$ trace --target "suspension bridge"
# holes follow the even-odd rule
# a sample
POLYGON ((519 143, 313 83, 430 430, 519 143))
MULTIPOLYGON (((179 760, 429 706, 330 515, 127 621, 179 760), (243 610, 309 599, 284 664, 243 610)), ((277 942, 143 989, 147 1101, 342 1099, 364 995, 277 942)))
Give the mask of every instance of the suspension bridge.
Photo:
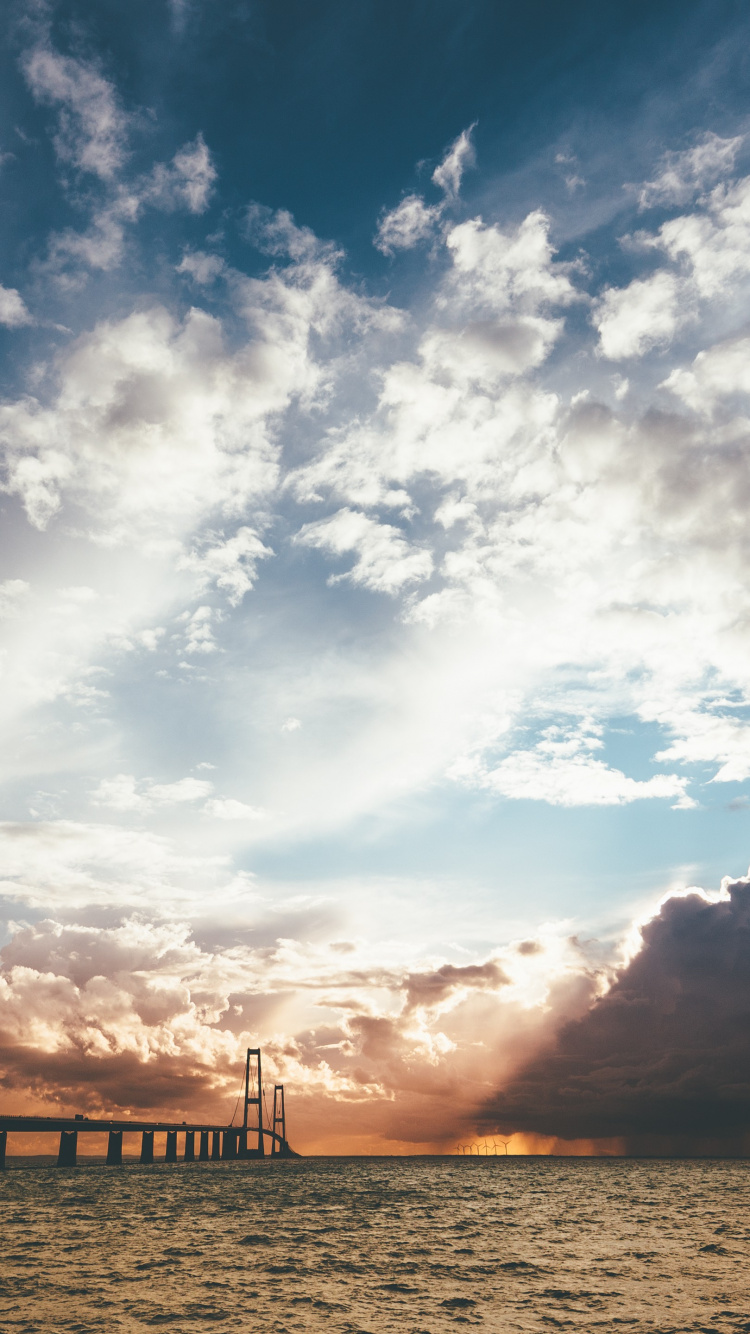
POLYGON ((16 1133, 60 1133, 57 1166, 76 1166, 79 1134, 108 1133, 106 1164, 119 1165, 123 1160, 123 1136, 140 1133, 141 1139, 140 1162, 146 1164, 155 1162, 155 1135, 166 1135, 164 1162, 178 1162, 178 1136, 182 1137, 182 1161, 228 1161, 266 1157, 300 1157, 289 1146, 286 1135, 284 1084, 274 1084, 273 1109, 269 1126, 264 1125, 261 1049, 247 1049, 244 1080, 243 1116, 241 1125, 233 1126, 235 1112, 229 1124, 139 1120, 130 1117, 123 1119, 95 1119, 78 1114, 72 1117, 49 1117, 0 1114, 0 1169, 5 1166, 8 1135, 16 1133))

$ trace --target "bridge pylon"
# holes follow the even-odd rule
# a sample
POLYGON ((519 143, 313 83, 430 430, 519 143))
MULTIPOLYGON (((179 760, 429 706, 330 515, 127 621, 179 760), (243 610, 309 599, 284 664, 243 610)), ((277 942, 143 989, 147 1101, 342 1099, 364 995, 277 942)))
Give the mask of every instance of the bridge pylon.
POLYGON ((272 1140, 271 1155, 276 1156, 287 1152, 285 1122, 284 1084, 275 1084, 274 1089, 272 1130, 275 1136, 272 1140), (277 1134, 280 1138, 276 1138, 277 1134))
POLYGON ((243 1120, 243 1128, 241 1138, 242 1156, 263 1157, 265 1153, 264 1144, 262 1100, 263 1094, 262 1078, 261 1049, 247 1049, 245 1079, 245 1090, 243 1120), (257 1110, 257 1123, 248 1125, 248 1110, 251 1106, 257 1110), (257 1133, 257 1148, 248 1148, 248 1137, 257 1133))

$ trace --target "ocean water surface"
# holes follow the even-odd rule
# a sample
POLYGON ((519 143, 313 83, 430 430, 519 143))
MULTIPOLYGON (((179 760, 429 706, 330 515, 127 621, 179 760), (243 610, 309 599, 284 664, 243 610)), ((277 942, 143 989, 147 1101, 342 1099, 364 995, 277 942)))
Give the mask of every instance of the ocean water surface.
POLYGON ((489 1331, 614 1330, 734 1334, 750 1332, 750 1163, 735 1160, 495 1158, 320 1159, 111 1167, 86 1163, 72 1170, 12 1162, 0 1179, 0 1330, 2 1334, 101 1331, 113 1334, 163 1327, 178 1331, 326 1331, 330 1334, 436 1334, 473 1324, 489 1331))

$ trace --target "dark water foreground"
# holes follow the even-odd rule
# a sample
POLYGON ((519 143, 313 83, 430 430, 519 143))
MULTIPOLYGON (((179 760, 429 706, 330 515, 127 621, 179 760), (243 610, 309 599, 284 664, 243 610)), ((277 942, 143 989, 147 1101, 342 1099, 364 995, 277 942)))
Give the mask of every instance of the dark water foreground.
POLYGON ((294 1161, 108 1167, 11 1167, 0 1180, 0 1331, 54 1334, 58 1331, 139 1331, 156 1326, 181 1331, 306 1331, 432 1334, 476 1324, 488 1331, 598 1330, 750 1332, 750 1163, 735 1160, 423 1159, 313 1159, 294 1161))

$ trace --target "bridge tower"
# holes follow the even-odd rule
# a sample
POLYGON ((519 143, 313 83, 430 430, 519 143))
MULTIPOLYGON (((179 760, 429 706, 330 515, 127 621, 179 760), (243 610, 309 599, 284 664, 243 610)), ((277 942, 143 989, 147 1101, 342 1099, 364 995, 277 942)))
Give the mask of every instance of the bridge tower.
POLYGON ((284 1090, 283 1084, 275 1084, 274 1089, 273 1112, 272 1130, 280 1136, 280 1143, 276 1138, 272 1139, 271 1155, 283 1154, 286 1150, 284 1090))
POLYGON ((247 1049, 245 1080, 245 1090, 242 1143, 247 1144, 247 1132, 255 1133, 256 1126, 252 1125, 248 1128, 248 1107, 257 1108, 257 1132, 258 1138, 257 1149, 245 1149, 249 1156, 264 1156, 264 1145, 262 1099, 263 1093, 261 1059, 261 1050, 257 1049, 247 1049))

